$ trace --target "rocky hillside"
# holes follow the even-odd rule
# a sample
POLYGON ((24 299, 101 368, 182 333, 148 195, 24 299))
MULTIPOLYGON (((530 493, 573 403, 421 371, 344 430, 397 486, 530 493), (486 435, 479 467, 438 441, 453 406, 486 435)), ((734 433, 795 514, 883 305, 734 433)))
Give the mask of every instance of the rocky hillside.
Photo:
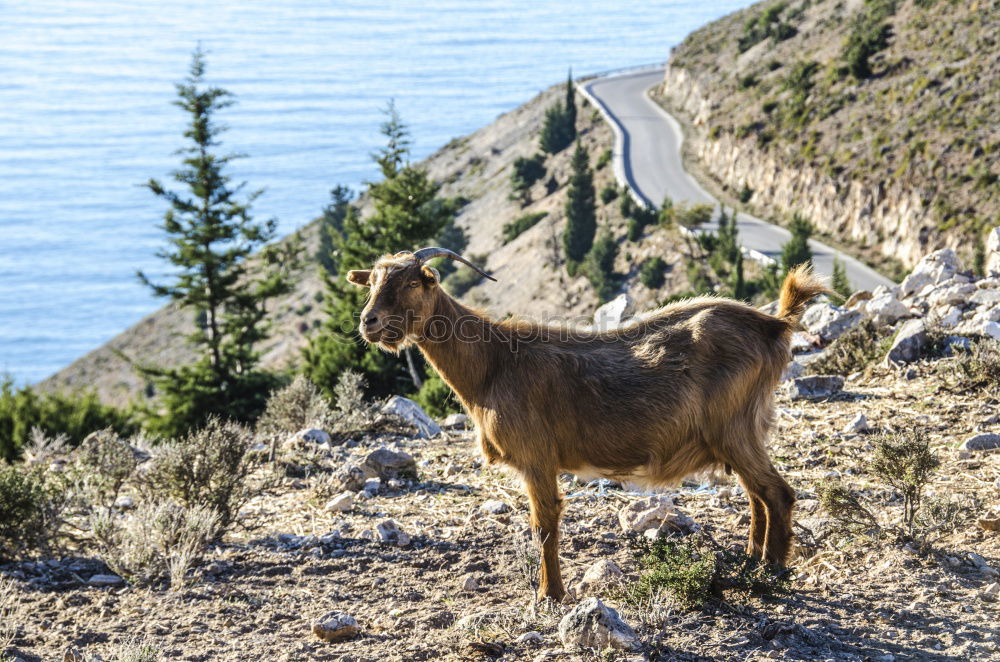
MULTIPOLYGON (((582 483, 566 473, 559 480, 565 495, 560 554, 570 595, 563 604, 534 602, 538 565, 528 529, 528 502, 514 475, 483 464, 473 435, 459 415, 437 424, 399 397, 382 406, 410 420, 345 434, 312 429, 277 436, 277 465, 259 463, 265 486, 240 512, 240 527, 196 556, 171 590, 165 582, 127 583, 94 552, 84 529, 76 529, 67 554, 0 564, 0 656, 12 660, 352 660, 644 660, 989 660, 1000 656, 997 620, 1000 613, 1000 342, 1000 268, 1000 234, 997 229, 992 277, 974 278, 949 249, 927 256, 898 288, 856 294, 845 308, 817 302, 808 312, 795 363, 779 393, 770 448, 776 466, 796 491, 794 551, 782 590, 756 577, 753 584, 713 584, 713 594, 697 607, 682 599, 705 560, 655 566, 637 553, 637 541, 666 534, 674 544, 710 546, 718 559, 744 547, 750 503, 733 476, 696 476, 663 493, 638 492, 618 483, 582 483), (875 460, 897 439, 917 440, 928 455, 926 482, 901 473, 907 454, 887 473, 875 460), (903 490, 916 479, 921 500, 912 524, 905 524, 903 490), (660 592, 635 592, 654 581, 660 592), (823 372, 796 378, 797 369, 823 372)), ((114 503, 116 517, 126 523, 141 517, 148 463, 127 480, 114 503)), ((69 471, 80 458, 34 458, 55 473, 69 471)), ((143 458, 156 470, 162 445, 143 458)))
MULTIPOLYGON (((457 220, 470 239, 466 254, 485 256, 487 269, 497 277, 498 283, 485 282, 464 294, 463 299, 498 316, 514 313, 539 319, 588 318, 598 299, 585 277, 569 278, 562 264, 561 238, 572 147, 546 159, 546 175, 532 187, 528 205, 510 199, 510 176, 514 159, 535 155, 546 108, 563 97, 564 87, 553 87, 471 135, 453 141, 422 162, 434 179, 442 184, 442 195, 468 199, 457 220), (543 219, 508 243, 504 239, 503 226, 523 215, 546 212, 543 219)), ((191 331, 192 317, 170 305, 156 312, 41 383, 43 389, 96 389, 103 401, 120 404, 145 396, 146 384, 119 354, 153 365, 176 365, 193 359, 183 337, 191 331)), ((644 258, 658 254, 669 266, 681 262, 676 235, 651 227, 637 242, 625 242, 625 223, 619 209, 619 198, 603 203, 598 194, 598 224, 611 230, 620 245, 616 268, 639 307, 648 307, 689 286, 683 269, 669 269, 662 287, 652 290, 638 283, 638 267, 644 258)), ((316 263, 309 258, 297 275, 296 289, 273 306, 274 335, 262 348, 264 367, 277 370, 294 367, 311 331, 320 323, 323 285, 316 263)), ((588 151, 597 192, 614 183, 612 168, 604 154, 612 148, 613 134, 595 110, 578 98, 580 140, 588 151)), ((314 255, 318 245, 318 225, 314 222, 298 232, 308 256, 314 255)))
POLYGON ((781 220, 800 210, 825 234, 868 255, 871 262, 890 261, 911 268, 926 252, 948 245, 968 259, 976 237, 1000 218, 1000 140, 996 119, 1000 114, 1000 2, 989 0, 958 2, 943 0, 768 0, 728 16, 692 33, 673 51, 659 99, 687 123, 687 162, 718 192, 732 200, 747 200, 750 211, 781 220))

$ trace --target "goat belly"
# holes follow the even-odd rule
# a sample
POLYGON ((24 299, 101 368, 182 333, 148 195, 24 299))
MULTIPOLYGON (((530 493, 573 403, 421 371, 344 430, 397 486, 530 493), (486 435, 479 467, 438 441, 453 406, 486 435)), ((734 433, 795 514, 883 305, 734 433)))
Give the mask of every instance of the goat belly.
POLYGON ((639 466, 626 470, 621 470, 603 469, 589 465, 585 465, 580 467, 569 470, 576 476, 579 481, 584 482, 600 479, 604 479, 613 480, 623 484, 630 483, 634 483, 638 485, 645 485, 649 483, 649 477, 645 467, 639 466))

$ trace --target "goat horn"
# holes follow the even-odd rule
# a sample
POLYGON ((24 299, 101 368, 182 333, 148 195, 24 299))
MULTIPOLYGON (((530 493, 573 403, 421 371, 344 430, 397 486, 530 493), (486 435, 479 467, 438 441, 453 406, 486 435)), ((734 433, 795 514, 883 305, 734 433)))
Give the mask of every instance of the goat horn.
POLYGON ((486 278, 495 282, 497 280, 485 272, 470 261, 455 252, 445 248, 437 247, 428 247, 417 250, 413 254, 418 262, 422 264, 428 260, 438 257, 446 257, 450 259, 458 261, 470 267, 486 278))

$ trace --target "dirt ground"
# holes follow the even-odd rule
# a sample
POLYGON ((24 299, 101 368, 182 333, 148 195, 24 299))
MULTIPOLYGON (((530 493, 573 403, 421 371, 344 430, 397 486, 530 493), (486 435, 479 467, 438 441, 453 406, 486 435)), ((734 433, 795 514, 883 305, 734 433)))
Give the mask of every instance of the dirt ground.
MULTIPOLYGON (((640 611, 615 603, 612 586, 602 595, 640 634, 642 651, 605 653, 563 650, 557 631, 559 620, 574 604, 534 604, 526 500, 514 475, 482 464, 470 432, 432 440, 394 436, 365 439, 334 451, 354 463, 382 444, 414 455, 420 480, 389 483, 373 499, 357 498, 350 513, 329 513, 316 489, 323 476, 290 479, 252 502, 245 515, 256 525, 213 548, 184 590, 90 587, 83 580, 107 568, 91 557, 0 565, 20 606, 13 618, 20 628, 8 655, 28 662, 61 660, 71 647, 87 659, 113 659, 112 646, 130 637, 143 637, 160 648, 167 660, 572 660, 601 659, 698 660, 1000 660, 1000 605, 981 594, 997 578, 972 561, 977 553, 993 568, 1000 568, 1000 534, 965 523, 923 552, 891 541, 846 543, 824 533, 828 523, 817 502, 817 491, 830 480, 844 480, 857 489, 875 488, 864 471, 873 433, 914 428, 926 429, 943 464, 929 487, 932 493, 968 500, 981 518, 1000 505, 1000 452, 959 452, 958 445, 971 434, 996 428, 998 402, 995 396, 947 391, 927 364, 908 379, 893 373, 848 380, 844 393, 828 401, 791 401, 782 394, 772 444, 776 464, 799 493, 796 516, 799 539, 790 594, 764 599, 735 596, 698 612, 678 610, 668 601, 640 611), (330 644, 311 634, 311 622, 335 608, 353 615, 362 628, 359 637, 330 644), (390 517, 412 538, 407 546, 382 544, 371 530, 390 517), (873 431, 865 434, 841 432, 858 413, 864 413, 873 431), (488 500, 503 500, 512 510, 488 515, 480 507, 488 500), (529 630, 541 633, 541 643, 517 641, 529 630)), ((641 493, 579 484, 567 475, 561 554, 569 587, 597 560, 613 559, 632 580, 640 570, 618 522, 617 512, 641 493)), ((747 527, 747 501, 731 478, 694 479, 673 491, 682 509, 722 544, 743 546, 747 527)), ((885 506, 891 517, 902 505, 886 495, 885 506)))

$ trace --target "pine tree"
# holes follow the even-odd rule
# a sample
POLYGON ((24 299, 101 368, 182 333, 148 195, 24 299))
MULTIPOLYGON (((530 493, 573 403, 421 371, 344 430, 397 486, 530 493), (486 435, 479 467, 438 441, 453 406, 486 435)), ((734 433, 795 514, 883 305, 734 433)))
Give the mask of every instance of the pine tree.
POLYGON ((338 184, 331 192, 331 202, 323 210, 320 225, 319 245, 316 255, 317 259, 327 273, 336 273, 337 269, 333 260, 334 256, 333 247, 334 238, 342 233, 344 220, 353 197, 352 191, 348 187, 338 184))
POLYGON ((565 95, 564 110, 564 119, 567 138, 570 142, 576 139, 576 130, 577 110, 575 100, 575 91, 571 68, 568 73, 565 95))
POLYGON ((564 249, 570 271, 575 272, 576 265, 580 263, 592 247, 597 227, 595 193, 592 174, 588 164, 587 151, 578 143, 572 159, 572 174, 570 179, 565 210, 567 222, 563 237, 564 249))
POLYGON ((333 236, 333 263, 337 269, 325 275, 325 320, 304 351, 304 373, 330 395, 342 370, 352 369, 365 375, 371 395, 383 395, 410 390, 416 380, 409 376, 406 361, 364 344, 357 332, 358 316, 364 305, 367 291, 347 282, 345 276, 348 270, 369 268, 374 261, 383 254, 416 249, 443 235, 453 220, 457 209, 456 201, 438 197, 439 187, 424 169, 409 163, 409 132, 391 101, 380 131, 386 139, 386 146, 373 156, 383 176, 381 181, 369 184, 368 193, 375 211, 364 219, 354 206, 348 206, 339 234, 333 236))
POLYGON ((265 319, 268 301, 291 290, 288 272, 296 266, 297 242, 288 241, 276 246, 265 246, 275 237, 276 221, 254 222, 250 205, 262 193, 258 190, 241 200, 236 196, 246 183, 232 187, 224 169, 237 155, 220 155, 213 152, 224 129, 215 122, 216 113, 234 103, 231 93, 220 87, 204 87, 205 54, 200 48, 194 53, 186 82, 177 86, 179 107, 188 113, 191 119, 184 133, 190 144, 182 150, 182 166, 172 177, 187 190, 172 191, 153 178, 146 185, 155 195, 170 203, 162 226, 168 235, 170 247, 157 254, 170 264, 172 275, 167 283, 155 283, 140 271, 139 278, 158 296, 167 298, 195 315, 197 329, 187 337, 200 356, 193 364, 179 367, 136 366, 154 384, 160 396, 161 412, 149 414, 148 428, 172 436, 203 424, 212 415, 246 421, 253 420, 262 410, 274 377, 258 369, 259 355, 255 346, 267 337, 268 329, 265 319))
POLYGON ((853 291, 847 276, 846 270, 843 263, 838 259, 834 257, 833 264, 833 270, 831 284, 832 289, 838 294, 846 299, 850 297, 853 291))
POLYGON ((786 273, 796 266, 800 264, 812 261, 812 254, 808 241, 813 231, 811 223, 798 213, 795 213, 789 227, 791 234, 791 239, 782 246, 782 255, 781 264, 782 270, 786 273))

